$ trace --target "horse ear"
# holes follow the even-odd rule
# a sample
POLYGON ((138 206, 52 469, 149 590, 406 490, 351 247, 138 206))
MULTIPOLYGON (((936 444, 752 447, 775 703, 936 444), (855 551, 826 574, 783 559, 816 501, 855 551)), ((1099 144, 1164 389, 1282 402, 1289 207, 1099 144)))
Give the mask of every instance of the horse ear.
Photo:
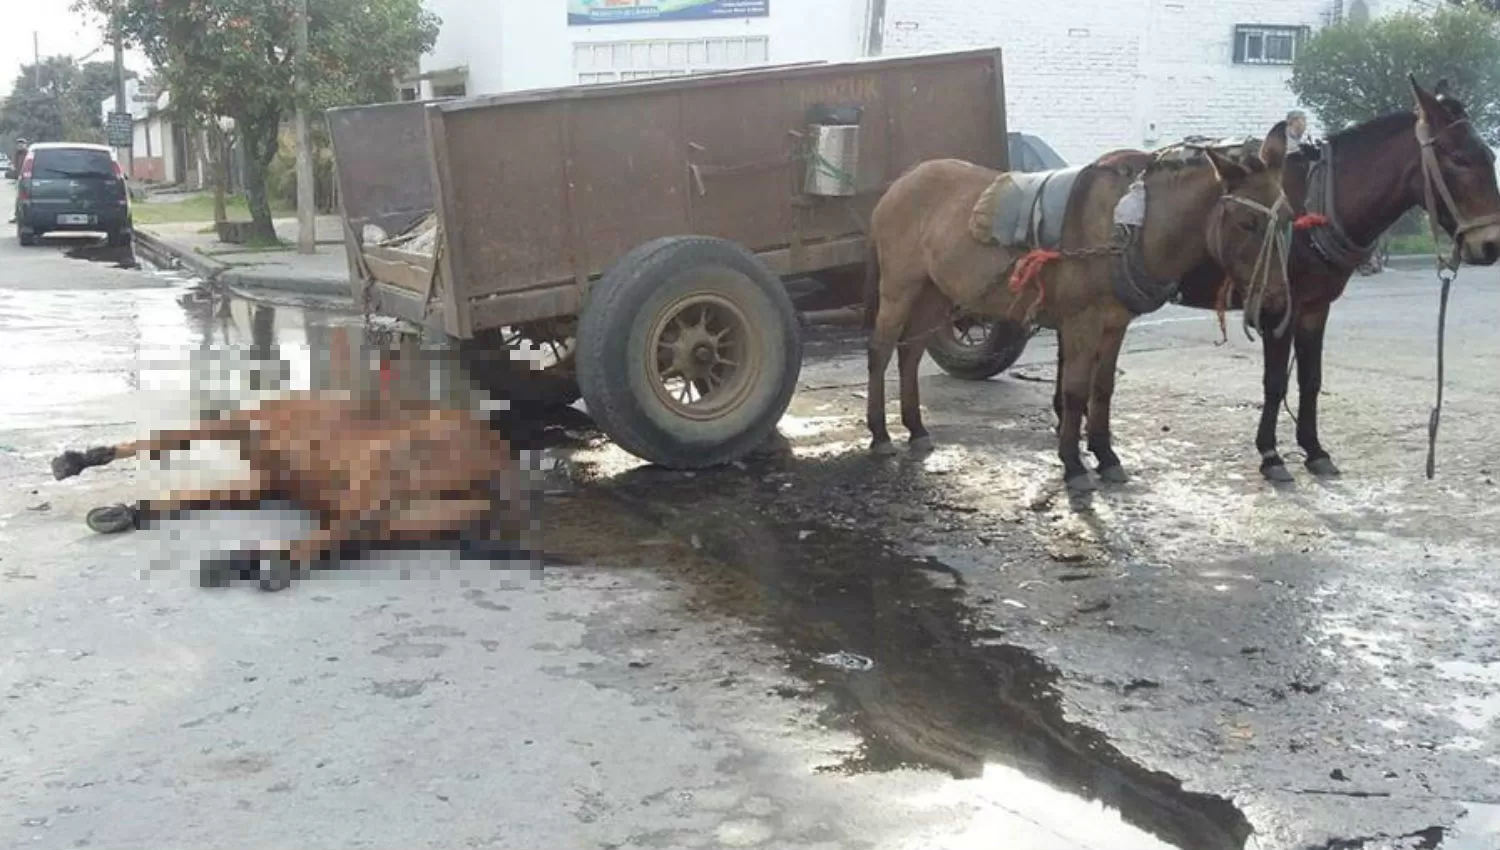
POLYGON ((1218 153, 1211 148, 1205 148, 1204 152, 1220 180, 1226 188, 1231 190, 1247 177, 1248 173, 1244 167, 1218 153))
POLYGON ((1259 156, 1266 166, 1272 169, 1280 169, 1284 164, 1288 146, 1285 121, 1279 121, 1271 130, 1263 141, 1259 152, 1259 156))
POLYGON ((1409 80, 1416 102, 1416 107, 1419 118, 1429 125, 1435 124, 1445 126, 1451 122, 1447 109, 1437 97, 1427 91, 1417 82, 1414 74, 1409 74, 1409 80))

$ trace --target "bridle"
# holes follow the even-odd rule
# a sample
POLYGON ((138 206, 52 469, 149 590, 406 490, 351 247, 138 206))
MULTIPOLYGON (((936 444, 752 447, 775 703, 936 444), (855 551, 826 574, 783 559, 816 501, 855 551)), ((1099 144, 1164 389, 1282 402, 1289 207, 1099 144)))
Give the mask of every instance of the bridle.
MULTIPOLYGON (((1255 341, 1251 321, 1252 313, 1256 319, 1254 327, 1260 329, 1260 318, 1273 269, 1279 267, 1283 273, 1283 287, 1288 307, 1291 302, 1289 261, 1293 227, 1292 208, 1284 193, 1279 193, 1276 202, 1269 207, 1251 199, 1227 193, 1218 200, 1213 223, 1216 261, 1228 271, 1223 249, 1224 223, 1229 204, 1239 205, 1266 217, 1268 224, 1247 287, 1242 315, 1243 326, 1248 340, 1255 341)), ((1274 338, 1280 338, 1286 331, 1291 319, 1291 309, 1284 309, 1280 325, 1273 332, 1274 338)))
POLYGON ((1474 218, 1467 218, 1459 208, 1442 171, 1435 146, 1436 138, 1461 126, 1472 131, 1469 120, 1465 118, 1454 121, 1437 133, 1433 133, 1425 118, 1417 122, 1415 130, 1420 148, 1426 210, 1434 239, 1434 251, 1440 242, 1437 201, 1441 201, 1455 225, 1452 256, 1446 258, 1437 253, 1440 271, 1454 276, 1459 266, 1462 240, 1467 233, 1480 228, 1500 224, 1500 212, 1474 218))
POLYGON ((1467 118, 1454 121, 1434 135, 1423 117, 1416 123, 1416 135, 1420 146, 1425 200, 1434 245, 1440 289, 1437 346, 1436 401, 1429 415, 1428 430, 1428 449, 1425 472, 1430 481, 1435 475, 1435 448, 1442 410, 1445 368, 1444 357, 1446 317, 1451 286, 1461 265, 1461 248, 1464 235, 1476 229, 1500 223, 1500 212, 1476 218, 1466 218, 1459 208, 1442 173, 1435 146, 1436 137, 1462 125, 1472 134, 1472 128, 1467 118), (1437 214, 1437 200, 1442 201, 1454 224, 1453 248, 1449 257, 1443 257, 1440 248, 1439 226, 1437 214))

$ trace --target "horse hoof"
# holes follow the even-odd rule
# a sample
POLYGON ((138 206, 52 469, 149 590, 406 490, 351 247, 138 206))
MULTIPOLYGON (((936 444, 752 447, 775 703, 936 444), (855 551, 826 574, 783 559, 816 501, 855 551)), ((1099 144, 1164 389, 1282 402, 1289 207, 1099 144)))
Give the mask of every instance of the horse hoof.
POLYGON ((1262 474, 1269 481, 1276 483, 1292 483, 1295 479, 1284 464, 1275 464, 1262 468, 1262 474))
POLYGON ((1100 479, 1106 483, 1115 484, 1125 484, 1129 482, 1129 477, 1122 465, 1117 464, 1101 468, 1097 470, 1100 479))
POLYGON ((1337 466, 1332 462, 1331 458, 1325 456, 1311 460, 1306 463, 1306 467, 1310 473, 1319 478, 1335 478, 1341 476, 1341 472, 1337 466))
POLYGON ((1089 493, 1097 490, 1098 486, 1092 477, 1086 472, 1066 479, 1065 482, 1069 491, 1073 493, 1089 493))
POLYGON ((88 512, 85 518, 86 525, 93 531, 100 534, 111 534, 120 533, 134 528, 136 524, 136 513, 132 507, 121 504, 97 507, 88 512))
POLYGON ((934 447, 933 439, 929 436, 921 436, 923 437, 912 438, 909 442, 909 448, 911 453, 918 454, 923 454, 930 453, 934 447))
POLYGON ((870 445, 869 452, 873 455, 879 457, 893 456, 897 451, 890 439, 873 441, 870 445))
POLYGON ((55 479, 60 480, 78 475, 85 469, 84 458, 80 452, 73 450, 69 450, 51 460, 51 469, 55 479))

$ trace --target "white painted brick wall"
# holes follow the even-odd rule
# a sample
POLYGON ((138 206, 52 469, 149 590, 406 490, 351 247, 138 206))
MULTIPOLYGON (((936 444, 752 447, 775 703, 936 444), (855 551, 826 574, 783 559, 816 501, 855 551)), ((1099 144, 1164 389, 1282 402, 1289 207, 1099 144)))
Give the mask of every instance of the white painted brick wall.
POLYGON ((1231 56, 1235 24, 1308 25, 1317 30, 1333 7, 1330 0, 990 0, 888 0, 884 47, 888 54, 997 45, 1004 49, 1009 128, 1042 136, 1069 162, 1083 162, 1117 147, 1159 147, 1191 134, 1228 135, 1261 134, 1298 104, 1286 85, 1289 68, 1235 65, 1231 56))

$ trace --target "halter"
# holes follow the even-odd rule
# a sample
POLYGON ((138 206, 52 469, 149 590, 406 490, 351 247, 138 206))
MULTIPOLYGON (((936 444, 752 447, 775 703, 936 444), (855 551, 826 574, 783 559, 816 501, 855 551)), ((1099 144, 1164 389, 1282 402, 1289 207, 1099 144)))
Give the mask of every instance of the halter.
POLYGON ((1445 259, 1439 256, 1440 267, 1455 272, 1460 262, 1459 256, 1462 239, 1468 232, 1484 227, 1500 224, 1500 213, 1494 213, 1476 218, 1467 218, 1459 208, 1442 173, 1435 146, 1436 137, 1462 125, 1471 128, 1468 118, 1460 119, 1451 123, 1437 133, 1433 133, 1424 119, 1417 121, 1415 130, 1420 147, 1426 207, 1435 242, 1438 237, 1437 202, 1439 198, 1456 225, 1453 236, 1454 246, 1452 257, 1445 259))
POLYGON ((1285 213, 1290 213, 1292 209, 1283 192, 1271 207, 1241 196, 1226 194, 1219 201, 1215 223, 1216 258, 1223 266, 1223 220, 1229 203, 1238 204, 1266 217, 1269 224, 1248 283, 1243 310, 1243 325, 1248 340, 1255 341, 1250 320, 1252 313, 1256 316, 1257 329, 1266 291, 1269 287, 1271 271, 1278 265, 1283 271, 1283 283, 1288 309, 1283 310, 1282 322, 1272 333, 1278 339, 1285 333, 1291 318, 1291 301, 1289 265, 1293 223, 1289 220, 1284 228, 1278 224, 1285 213))

